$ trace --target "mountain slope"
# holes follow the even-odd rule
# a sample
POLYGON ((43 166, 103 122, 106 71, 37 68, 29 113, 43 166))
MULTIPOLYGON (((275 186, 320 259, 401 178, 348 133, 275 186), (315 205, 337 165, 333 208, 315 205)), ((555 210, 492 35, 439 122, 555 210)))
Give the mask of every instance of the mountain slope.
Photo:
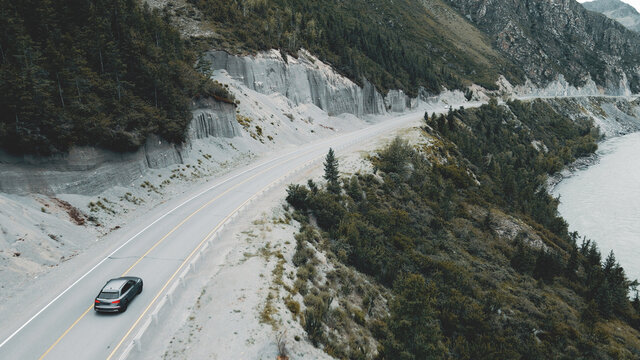
POLYGON ((223 48, 235 53, 251 52, 279 48, 294 54, 301 48, 305 48, 322 60, 331 64, 354 81, 359 82, 366 78, 385 94, 388 89, 401 89, 414 97, 421 87, 432 93, 439 93, 443 87, 461 89, 475 82, 489 88, 494 88, 498 75, 502 74, 517 83, 523 80, 521 71, 491 46, 489 38, 440 0, 399 0, 392 2, 382 0, 329 1, 306 0, 245 1, 237 2, 222 0, 189 0, 192 4, 203 12, 218 36, 213 42, 214 47, 223 48))
POLYGON ((143 144, 149 134, 159 135, 166 140, 179 143, 184 139, 184 132, 191 117, 190 109, 192 97, 203 95, 227 96, 226 91, 192 69, 196 58, 188 45, 160 12, 140 6, 136 0, 108 1, 64 1, 32 0, 15 2, 0 0, 0 93, 0 149, 19 154, 47 154, 65 152, 73 145, 91 145, 118 151, 131 151, 143 144))
POLYGON ((521 82, 523 75, 539 86, 544 86, 562 74, 573 86, 583 85, 590 78, 610 93, 624 93, 628 86, 634 93, 640 90, 639 60, 640 56, 640 36, 602 15, 587 11, 574 0, 533 1, 417 0, 344 2, 335 0, 320 2, 313 0, 293 1, 289 0, 232 2, 190 0, 208 17, 219 36, 214 44, 236 52, 261 50, 275 47, 294 52, 301 47, 306 48, 356 81, 365 76, 381 90, 400 88, 415 96, 420 86, 435 93, 442 87, 459 88, 472 81, 493 89, 498 74, 505 75, 509 81, 521 82), (247 22, 256 25, 246 29, 247 22))
POLYGON ((633 6, 618 0, 596 0, 594 1, 586 2, 582 4, 587 10, 598 12, 603 14, 608 17, 617 21, 629 29, 640 33, 640 14, 633 6))
POLYGON ((588 11, 574 0, 554 0, 550 1, 528 0, 500 1, 481 0, 449 0, 448 3, 491 37, 495 46, 508 55, 511 60, 523 68, 527 77, 537 84, 543 84, 553 80, 560 73, 573 85, 583 85, 590 75, 598 85, 612 92, 619 92, 621 86, 628 82, 632 92, 640 91, 639 58, 640 60, 640 35, 627 29, 615 21, 607 18, 603 15, 588 11))
POLYGON ((640 355, 640 299, 629 300, 630 282, 612 253, 605 259, 592 241, 576 242, 579 234, 567 232, 567 223, 556 215, 558 202, 545 191, 545 175, 595 150, 598 133, 591 119, 574 120, 555 111, 549 102, 538 100, 530 102, 513 101, 498 107, 496 100, 475 109, 462 109, 425 117, 426 124, 416 146, 398 138, 385 148, 369 156, 374 171, 347 175, 338 185, 325 184, 289 185, 287 200, 296 210, 293 217, 302 223, 292 264, 298 267, 294 287, 282 287, 303 303, 289 307, 294 316, 298 314, 310 340, 335 358, 368 359, 633 359, 640 355))

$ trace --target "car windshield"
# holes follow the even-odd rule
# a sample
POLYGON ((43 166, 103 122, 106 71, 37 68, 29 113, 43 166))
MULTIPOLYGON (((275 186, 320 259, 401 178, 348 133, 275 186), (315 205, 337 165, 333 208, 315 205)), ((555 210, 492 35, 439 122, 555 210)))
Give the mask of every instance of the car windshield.
POLYGON ((114 299, 118 297, 118 293, 116 292, 101 292, 98 297, 104 299, 114 299))

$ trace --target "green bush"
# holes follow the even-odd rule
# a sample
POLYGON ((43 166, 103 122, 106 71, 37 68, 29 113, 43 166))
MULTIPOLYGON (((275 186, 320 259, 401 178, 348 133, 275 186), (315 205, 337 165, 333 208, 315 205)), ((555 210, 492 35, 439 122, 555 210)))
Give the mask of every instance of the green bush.
POLYGON ((292 297, 287 297, 285 300, 285 304, 292 314, 293 314, 294 318, 298 316, 300 313, 300 304, 296 301, 291 298, 292 297))
POLYGON ((302 245, 297 247, 293 257, 292 260, 293 264, 298 267, 305 265, 309 260, 313 259, 314 255, 314 251, 310 248, 306 246, 302 245))
POLYGON ((287 187, 287 194, 286 201, 296 209, 299 210, 307 210, 307 205, 308 197, 310 193, 308 189, 304 185, 292 184, 287 187))

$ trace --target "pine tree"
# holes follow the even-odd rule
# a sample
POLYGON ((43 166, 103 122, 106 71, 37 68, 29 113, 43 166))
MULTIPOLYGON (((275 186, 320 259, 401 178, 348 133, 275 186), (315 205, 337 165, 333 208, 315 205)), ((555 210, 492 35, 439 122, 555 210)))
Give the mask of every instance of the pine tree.
POLYGON ((325 159, 324 168, 325 170, 324 179, 327 180, 327 190, 332 193, 339 194, 341 189, 339 183, 339 178, 338 161, 335 157, 334 151, 331 147, 325 159))

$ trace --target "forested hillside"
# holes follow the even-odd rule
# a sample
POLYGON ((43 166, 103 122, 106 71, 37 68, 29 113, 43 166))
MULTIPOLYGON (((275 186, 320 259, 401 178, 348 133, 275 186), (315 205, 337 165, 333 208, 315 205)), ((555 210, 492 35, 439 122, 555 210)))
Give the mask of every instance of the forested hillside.
POLYGON ((556 7, 543 1, 481 4, 477 2, 434 0, 359 0, 349 1, 327 0, 184 0, 192 10, 176 9, 173 3, 156 2, 154 11, 138 0, 104 1, 0 0, 0 92, 0 148, 16 153, 47 154, 63 152, 73 145, 93 145, 120 151, 136 150, 152 132, 174 143, 182 142, 189 119, 189 100, 195 97, 215 95, 228 101, 230 97, 223 88, 207 81, 193 69, 196 62, 195 49, 219 49, 244 54, 273 49, 295 55, 303 47, 361 85, 366 78, 383 94, 390 89, 400 89, 415 97, 423 89, 432 95, 446 89, 465 89, 473 83, 495 90, 498 77, 503 74, 512 84, 521 84, 528 78, 538 86, 544 86, 561 74, 573 85, 583 85, 590 77, 600 86, 614 92, 638 91, 640 80, 635 70, 640 52, 640 37, 603 16, 587 11, 572 0, 556 7), (201 26, 211 38, 195 40, 182 38, 170 23, 191 16, 188 20, 201 26))
POLYGON ((287 200, 296 209, 294 217, 303 223, 293 262, 299 265, 294 293, 301 291, 305 307, 300 318, 311 340, 338 358, 425 359, 628 359, 640 357, 640 300, 629 290, 636 284, 628 279, 612 253, 605 260, 593 243, 567 231, 566 222, 557 216, 557 201, 545 191, 544 178, 578 157, 595 151, 598 132, 590 122, 577 123, 557 113, 543 101, 508 103, 508 107, 493 102, 477 109, 451 111, 448 115, 425 116, 425 133, 431 145, 415 148, 399 138, 371 159, 377 174, 356 174, 339 182, 335 162, 327 156, 324 187, 309 181, 308 186, 290 185, 287 200), (360 280, 355 288, 346 270, 320 276, 320 263, 309 247, 325 252, 324 256, 372 277, 377 285, 368 286, 360 280), (378 348, 368 348, 357 333, 370 333, 378 348), (337 300, 341 307, 330 306, 337 300))
POLYGON ((220 36, 216 45, 234 52, 264 50, 276 48, 295 54, 299 48, 305 48, 355 81, 365 78, 374 83, 381 92, 391 89, 401 89, 415 97, 420 86, 432 93, 439 93, 443 87, 462 90, 473 82, 493 89, 500 73, 517 83, 523 73, 490 46, 490 40, 440 0, 354 1, 320 0, 246 0, 238 1, 216 0, 188 0, 205 14, 220 36))
POLYGON ((154 133, 169 141, 181 143, 190 117, 190 101, 192 97, 207 96, 229 97, 227 92, 194 70, 195 57, 189 46, 169 24, 168 18, 161 13, 144 8, 135 0, 52 1, 48 0, 28 0, 20 1, 0 0, 0 112, 0 148, 13 153, 48 154, 66 151, 72 145, 91 145, 121 151, 133 150, 142 145, 149 134, 154 133))

